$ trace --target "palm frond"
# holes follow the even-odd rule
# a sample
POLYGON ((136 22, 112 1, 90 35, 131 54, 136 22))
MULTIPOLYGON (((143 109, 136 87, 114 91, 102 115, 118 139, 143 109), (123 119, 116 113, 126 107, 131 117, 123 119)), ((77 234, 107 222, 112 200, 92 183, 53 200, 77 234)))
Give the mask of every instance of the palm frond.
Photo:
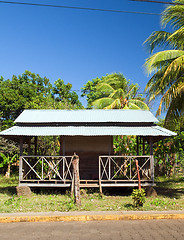
POLYGON ((122 98, 120 97, 125 98, 126 94, 124 90, 125 89, 120 88, 114 91, 114 92, 109 95, 109 97, 114 98, 112 99, 122 98))
POLYGON ((105 107, 104 109, 121 109, 121 104, 120 99, 115 99, 112 103, 105 107))
POLYGON ((146 60, 145 64, 144 64, 147 70, 148 74, 152 74, 151 73, 161 69, 164 66, 168 64, 168 62, 171 63, 172 61, 173 60, 183 55, 184 53, 184 51, 180 50, 166 50, 157 53, 153 55, 146 60))
POLYGON ((110 85, 106 83, 99 83, 99 85, 98 83, 96 87, 97 91, 99 91, 105 94, 110 94, 114 92, 114 88, 110 85))
POLYGON ((163 76, 162 82, 163 80, 163 83, 165 78, 169 79, 169 84, 171 85, 175 80, 179 74, 183 74, 184 70, 184 52, 183 50, 183 55, 179 57, 172 61, 172 62, 167 68, 163 76))
MULTIPOLYGON (((137 105, 132 102, 129 102, 128 109, 135 109, 140 110, 141 108, 137 105)), ((124 107, 124 109, 125 109, 125 108, 124 107)))
POLYGON ((113 103, 114 101, 114 99, 106 97, 107 98, 102 98, 98 99, 93 102, 92 101, 92 106, 96 109, 103 109, 107 106, 113 103))
POLYGON ((164 31, 154 31, 145 41, 143 44, 147 47, 148 50, 152 53, 156 46, 157 47, 168 47, 166 46, 170 45, 170 41, 168 41, 168 39, 171 35, 171 33, 164 31))
POLYGON ((161 115, 162 110, 163 111, 165 111, 170 108, 171 102, 175 101, 175 99, 180 98, 182 94, 183 96, 184 90, 184 76, 182 76, 179 80, 174 83, 165 93, 161 99, 158 110, 157 111, 157 115, 161 115))
POLYGON ((184 118, 184 103, 183 105, 184 99, 184 90, 177 98, 173 99, 172 100, 166 115, 165 120, 165 127, 170 127, 171 123, 173 126, 173 122, 182 120, 183 122, 184 118))
POLYGON ((145 110, 149 110, 149 109, 148 105, 144 102, 140 100, 136 99, 130 99, 129 102, 129 104, 133 104, 136 105, 141 109, 145 110))
POLYGON ((176 49, 184 50, 184 27, 181 27, 181 28, 175 31, 168 37, 168 41, 172 42, 173 47, 176 49))
MULTIPOLYGON (((176 29, 177 29, 184 26, 184 5, 174 5, 167 7, 165 11, 162 14, 161 22, 164 27, 165 27, 169 22, 171 26, 172 26, 176 29)), ((174 3, 180 3, 184 4, 184 0, 175 0, 174 3)))
POLYGON ((129 88, 128 92, 127 92, 126 96, 128 99, 133 98, 136 96, 138 89, 138 85, 136 84, 132 84, 129 88))

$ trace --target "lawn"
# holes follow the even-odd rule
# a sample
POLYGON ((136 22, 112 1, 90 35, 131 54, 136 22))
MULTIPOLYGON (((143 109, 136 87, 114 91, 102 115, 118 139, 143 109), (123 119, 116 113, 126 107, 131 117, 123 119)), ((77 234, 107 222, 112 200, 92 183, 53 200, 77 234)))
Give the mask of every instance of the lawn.
POLYGON ((156 189, 158 196, 154 198, 155 197, 150 197, 146 198, 145 204, 140 208, 134 208, 132 204, 133 203, 131 197, 132 189, 123 188, 109 189, 103 189, 105 193, 101 196, 98 191, 95 191, 83 189, 81 191, 81 196, 82 204, 80 207, 76 207, 74 204, 69 191, 58 190, 46 190, 34 191, 30 197, 20 197, 16 196, 16 188, 15 188, 18 184, 18 177, 12 177, 7 179, 1 176, 0 179, 0 213, 21 212, 35 212, 62 211, 101 211, 142 210, 146 211, 151 210, 184 210, 184 177, 173 177, 169 179, 164 177, 156 179, 157 183, 156 189))

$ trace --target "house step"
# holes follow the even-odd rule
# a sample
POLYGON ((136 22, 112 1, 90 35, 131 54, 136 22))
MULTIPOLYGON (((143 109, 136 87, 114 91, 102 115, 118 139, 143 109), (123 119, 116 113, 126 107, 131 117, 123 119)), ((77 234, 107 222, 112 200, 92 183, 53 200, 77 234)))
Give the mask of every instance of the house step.
POLYGON ((80 184, 80 187, 83 188, 91 187, 91 188, 95 187, 99 187, 99 184, 94 183, 96 184, 89 183, 87 184, 80 184))

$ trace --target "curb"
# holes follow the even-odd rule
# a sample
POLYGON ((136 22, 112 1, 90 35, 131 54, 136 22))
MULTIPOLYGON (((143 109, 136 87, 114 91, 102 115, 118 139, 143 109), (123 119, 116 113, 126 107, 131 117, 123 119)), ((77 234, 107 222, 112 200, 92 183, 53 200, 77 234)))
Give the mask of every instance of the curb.
POLYGON ((184 219, 184 214, 115 214, 113 215, 84 215, 64 216, 29 216, 9 217, 0 217, 0 223, 7 223, 26 222, 57 222, 61 221, 65 222, 76 221, 105 221, 109 220, 113 221, 122 220, 152 220, 171 219, 184 219))

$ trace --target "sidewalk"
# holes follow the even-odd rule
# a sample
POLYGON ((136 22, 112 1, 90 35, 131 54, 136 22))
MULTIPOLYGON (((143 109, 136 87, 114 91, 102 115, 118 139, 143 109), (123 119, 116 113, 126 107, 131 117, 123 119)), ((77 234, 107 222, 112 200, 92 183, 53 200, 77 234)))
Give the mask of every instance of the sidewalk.
POLYGON ((66 222, 73 221, 91 221, 122 220, 142 220, 165 219, 184 219, 184 210, 180 210, 182 211, 106 211, 92 212, 94 211, 86 212, 88 211, 82 212, 48 212, 32 213, 34 212, 28 213, 1 213, 0 216, 0 223, 27 222, 51 222, 62 221, 66 222))

